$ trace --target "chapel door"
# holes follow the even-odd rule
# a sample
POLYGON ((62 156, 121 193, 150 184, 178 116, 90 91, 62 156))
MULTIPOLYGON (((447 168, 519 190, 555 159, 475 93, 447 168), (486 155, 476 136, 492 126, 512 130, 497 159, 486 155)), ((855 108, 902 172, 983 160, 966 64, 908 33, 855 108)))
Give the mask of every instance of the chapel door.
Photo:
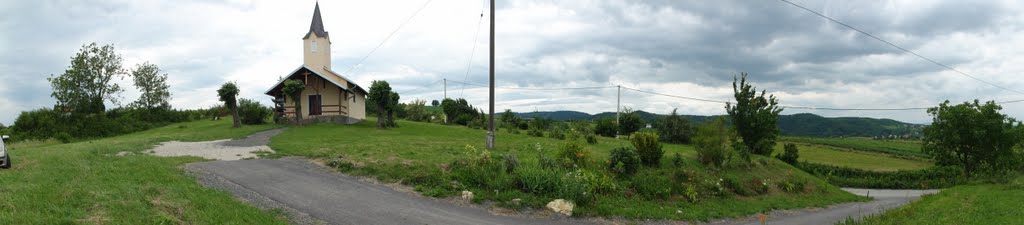
POLYGON ((321 115, 322 113, 322 108, 321 95, 309 95, 308 99, 309 105, 309 115, 321 115))

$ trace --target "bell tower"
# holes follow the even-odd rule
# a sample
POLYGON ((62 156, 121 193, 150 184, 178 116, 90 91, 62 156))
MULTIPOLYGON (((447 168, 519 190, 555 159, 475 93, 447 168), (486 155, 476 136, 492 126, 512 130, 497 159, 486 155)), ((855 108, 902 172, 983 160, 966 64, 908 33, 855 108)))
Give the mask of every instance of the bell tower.
POLYGON ((331 44, 328 32, 326 32, 324 28, 318 3, 316 3, 310 27, 308 31, 303 38, 304 60, 303 65, 304 65, 318 72, 324 72, 324 68, 331 69, 331 44))

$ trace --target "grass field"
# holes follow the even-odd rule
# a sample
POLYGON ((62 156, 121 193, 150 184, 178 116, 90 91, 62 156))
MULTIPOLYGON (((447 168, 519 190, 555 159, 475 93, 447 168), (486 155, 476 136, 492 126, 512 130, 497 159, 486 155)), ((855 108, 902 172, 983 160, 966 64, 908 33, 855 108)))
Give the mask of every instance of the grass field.
MULTIPOLYGON (((577 207, 573 215, 590 216, 617 216, 632 218, 700 220, 748 215, 774 209, 811 207, 864 199, 842 191, 818 179, 775 159, 757 157, 755 161, 764 161, 761 166, 739 166, 718 170, 706 168, 696 161, 692 146, 667 144, 660 168, 645 168, 632 178, 615 178, 609 186, 618 187, 599 196, 592 205, 577 207), (643 190, 628 188, 659 185, 654 192, 674 190, 682 185, 699 183, 715 185, 715 179, 731 177, 746 182, 755 179, 765 181, 769 189, 766 194, 747 197, 733 196, 703 198, 696 204, 674 195, 666 199, 649 199, 638 197, 643 190), (793 181, 806 181, 810 192, 794 192, 782 191, 780 185, 793 181), (690 178, 695 180, 675 183, 667 177, 684 172, 695 174, 690 178), (671 166, 670 159, 677 152, 683 156, 684 164, 678 168, 671 166)), ((341 159, 350 163, 339 169, 351 174, 374 177, 387 182, 400 182, 432 196, 449 196, 460 190, 437 190, 445 188, 430 185, 450 186, 448 167, 455 161, 466 158, 468 148, 483 149, 486 131, 462 127, 404 121, 399 121, 400 128, 378 129, 373 126, 375 122, 372 118, 362 123, 353 125, 318 124, 292 128, 272 139, 271 147, 283 155, 298 155, 321 159, 328 162, 341 159), (447 179, 439 182, 435 179, 447 179)), ((550 138, 531 137, 524 134, 512 134, 500 130, 497 135, 497 148, 491 155, 513 154, 517 156, 522 167, 540 169, 540 156, 554 156, 562 141, 550 138)), ((514 188, 488 189, 472 186, 467 186, 478 198, 495 202, 500 206, 517 207, 511 201, 517 198, 521 199, 521 207, 540 208, 555 196, 518 191, 514 188)), ((585 146, 592 151, 594 163, 585 167, 601 176, 607 176, 602 164, 613 147, 630 145, 628 141, 600 137, 597 144, 585 146)), ((502 179, 499 177, 481 178, 487 180, 502 179)))
POLYGON ((913 224, 921 224, 996 225, 1024 224, 1024 210, 1020 207, 1024 199, 1024 178, 1019 178, 1006 184, 968 185, 958 186, 944 190, 937 194, 924 197, 920 200, 903 207, 889 211, 879 216, 873 216, 859 222, 845 223, 849 225, 876 224, 888 225, 913 224))
POLYGON ((177 124, 138 133, 102 139, 60 145, 55 142, 22 142, 8 146, 14 167, 8 170, 0 170, 0 224, 287 224, 281 213, 263 211, 236 200, 227 193, 204 188, 179 168, 182 164, 203 160, 198 158, 187 157, 165 158, 146 155, 113 156, 120 151, 141 152, 159 142, 172 140, 199 141, 240 137, 257 131, 269 129, 271 125, 257 126, 247 126, 240 129, 230 129, 230 120, 204 121, 177 124))
MULTIPOLYGON (((797 146, 799 150, 799 160, 823 164, 878 171, 915 170, 929 168, 933 164, 924 160, 903 158, 897 158, 886 154, 869 152, 855 151, 827 145, 811 144, 800 142, 794 142, 797 146)), ((779 142, 776 146, 776 154, 783 152, 783 145, 788 142, 779 142)))
POLYGON ((859 151, 873 152, 889 154, 908 157, 916 157, 923 158, 928 156, 921 151, 921 142, 909 140, 875 140, 867 138, 826 138, 804 137, 783 137, 779 140, 786 142, 790 142, 814 144, 823 145, 859 151))

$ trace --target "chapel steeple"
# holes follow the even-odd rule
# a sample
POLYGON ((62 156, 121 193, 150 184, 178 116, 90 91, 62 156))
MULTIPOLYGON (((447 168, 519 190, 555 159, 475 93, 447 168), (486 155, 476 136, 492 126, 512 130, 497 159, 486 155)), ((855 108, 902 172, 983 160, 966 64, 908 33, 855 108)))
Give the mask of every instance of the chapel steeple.
POLYGON ((329 37, 329 33, 325 30, 318 2, 317 2, 315 6, 309 30, 303 38, 304 48, 304 65, 318 72, 325 72, 331 68, 331 42, 329 37))

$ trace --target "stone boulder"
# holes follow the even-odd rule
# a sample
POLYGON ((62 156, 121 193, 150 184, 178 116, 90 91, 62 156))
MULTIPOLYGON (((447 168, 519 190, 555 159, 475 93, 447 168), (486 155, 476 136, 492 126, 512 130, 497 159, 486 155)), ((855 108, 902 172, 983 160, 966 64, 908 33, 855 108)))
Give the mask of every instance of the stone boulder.
POLYGON ((555 212, 563 214, 567 216, 571 216, 574 208, 575 207, 574 203, 571 202, 563 199, 557 199, 550 202, 545 207, 555 212))

